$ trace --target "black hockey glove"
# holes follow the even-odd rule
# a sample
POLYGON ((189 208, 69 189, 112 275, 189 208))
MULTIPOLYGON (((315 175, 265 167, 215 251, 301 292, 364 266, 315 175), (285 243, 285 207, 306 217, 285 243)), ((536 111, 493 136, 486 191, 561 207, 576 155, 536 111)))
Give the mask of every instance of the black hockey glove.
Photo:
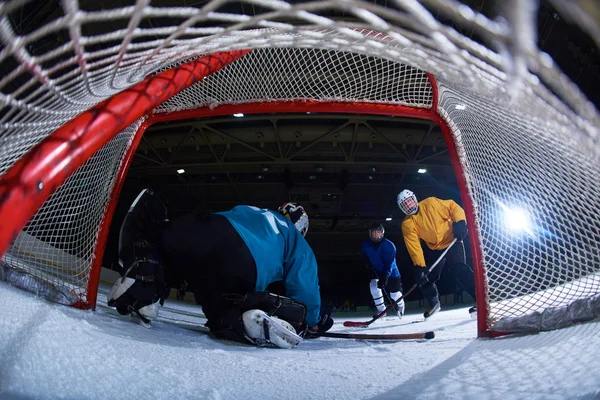
POLYGON ((467 237, 468 231, 467 227, 466 222, 465 220, 460 220, 462 221, 455 222, 452 227, 454 236, 457 240, 461 241, 463 240, 467 237))
POLYGON ((415 279, 417 286, 421 287, 425 285, 429 282, 428 276, 428 271, 426 267, 420 266, 415 266, 414 269, 415 279))
POLYGON ((386 288, 388 281, 389 277, 390 276, 385 273, 381 273, 379 276, 377 286, 379 289, 383 289, 386 288))
POLYGON ((309 338, 313 337, 318 336, 319 333, 323 333, 328 331, 332 327, 334 323, 333 319, 330 317, 331 309, 324 306, 321 310, 321 318, 317 325, 312 327, 309 327, 307 331, 307 337, 309 338))

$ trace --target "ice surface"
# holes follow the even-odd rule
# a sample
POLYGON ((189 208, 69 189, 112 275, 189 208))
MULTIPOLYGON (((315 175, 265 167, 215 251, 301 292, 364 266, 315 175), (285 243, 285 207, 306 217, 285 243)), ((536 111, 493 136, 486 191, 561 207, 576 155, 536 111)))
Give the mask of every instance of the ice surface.
MULTIPOLYGON (((308 340, 291 350, 254 347, 214 340, 207 335, 182 327, 201 325, 204 321, 199 307, 184 303, 168 301, 151 329, 146 329, 104 306, 105 296, 101 293, 97 312, 83 311, 50 303, 0 282, 0 398, 137 399, 406 399, 500 399, 525 398, 529 399, 596 398, 600 395, 600 323, 594 322, 530 336, 476 339, 476 323, 469 318, 467 308, 443 310, 425 323, 410 323, 421 318, 421 314, 409 314, 401 320, 390 318, 359 331, 374 333, 436 331, 434 340, 390 343, 325 338, 308 340)), ((357 331, 341 326, 345 319, 367 320, 370 316, 338 312, 333 331, 342 332, 357 331)))

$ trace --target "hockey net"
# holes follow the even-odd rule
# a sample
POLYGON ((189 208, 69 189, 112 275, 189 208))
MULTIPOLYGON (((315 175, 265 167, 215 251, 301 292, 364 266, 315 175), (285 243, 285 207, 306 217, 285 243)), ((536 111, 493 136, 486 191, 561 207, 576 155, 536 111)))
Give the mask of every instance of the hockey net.
POLYGON ((506 20, 492 21, 455 1, 440 0, 392 2, 386 7, 367 1, 320 1, 291 4, 281 1, 206 2, 200 7, 153 7, 143 0, 129 6, 86 7, 73 0, 63 0, 53 20, 27 30, 14 22, 31 4, 25 0, 0 3, 3 76, 0 80, 0 173, 0 237, 4 254, 0 277, 63 304, 94 308, 102 255, 110 221, 127 168, 145 129, 154 122, 245 112, 338 112, 408 116, 432 120, 441 126, 452 157, 469 223, 477 285, 480 334, 501 325, 502 330, 518 330, 520 325, 504 323, 562 309, 573 315, 576 308, 584 311, 570 320, 598 318, 597 304, 600 291, 600 202, 595 189, 600 181, 599 118, 597 111, 535 44, 535 2, 506 2, 506 20), (478 43, 433 17, 442 13, 478 35, 478 43), (519 211, 530 222, 515 234, 503 216, 519 211))

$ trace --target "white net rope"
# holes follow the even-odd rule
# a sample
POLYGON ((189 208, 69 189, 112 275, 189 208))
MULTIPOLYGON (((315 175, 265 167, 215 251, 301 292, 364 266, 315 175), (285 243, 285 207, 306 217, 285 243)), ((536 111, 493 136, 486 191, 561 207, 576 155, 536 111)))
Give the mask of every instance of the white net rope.
POLYGON ((600 292, 600 279, 594 275, 600 272, 600 203, 593 187, 600 182, 600 172, 596 159, 571 143, 568 133, 573 127, 555 121, 551 124, 511 111, 489 100, 452 89, 440 82, 440 111, 447 121, 452 121, 452 126, 469 187, 469 193, 475 204, 482 252, 486 269, 487 299, 490 306, 489 322, 493 323, 504 317, 513 317, 548 308, 569 304, 576 300, 590 297, 600 292), (521 226, 514 226, 515 221, 509 218, 511 212, 518 216, 521 226), (544 293, 533 300, 529 294, 544 293))
MULTIPOLYGON (((419 108, 432 107, 432 91, 424 71, 431 72, 440 82, 440 111, 454 132, 471 196, 475 203, 493 320, 527 312, 538 305, 501 306, 508 299, 551 288, 598 271, 599 202, 593 188, 598 186, 599 133, 600 119, 597 111, 536 45, 534 1, 499 1, 506 19, 494 22, 453 0, 391 1, 384 6, 368 1, 319 1, 291 4, 284 1, 207 1, 196 7, 158 7, 141 0, 129 5, 117 1, 100 7, 94 2, 82 4, 74 0, 63 0, 51 19, 29 30, 13 23, 18 13, 26 13, 31 2, 20 0, 0 4, 0 65, 6 73, 0 79, 0 174, 6 171, 12 164, 66 121, 153 73, 201 55, 230 50, 253 49, 248 55, 176 96, 154 110, 161 113, 203 106, 257 102, 305 100, 399 104, 419 108), (548 235, 512 238, 497 217, 498 206, 516 203, 531 214, 534 224, 548 235), (481 37, 482 45, 433 18, 444 14, 481 37)), ((50 280, 84 286, 97 239, 97 231, 121 161, 130 144, 135 125, 115 138, 46 201, 4 260, 50 280), (63 276, 56 270, 72 264, 81 265, 63 276), (21 248, 26 243, 39 245, 32 252, 21 248)), ((581 285, 574 293, 554 293, 548 297, 569 299, 600 291, 597 287, 581 285)))
POLYGON ((419 108, 432 108, 432 92, 431 85, 425 73, 407 65, 379 58, 344 52, 313 49, 258 49, 251 52, 237 62, 211 75, 163 103, 155 112, 170 112, 207 106, 215 107, 221 104, 235 104, 255 102, 316 100, 321 101, 348 101, 366 103, 398 104, 419 108))
POLYGON ((119 134, 102 148, 74 173, 48 199, 19 235, 3 259, 5 263, 51 284, 70 294, 70 298, 85 302, 88 296, 87 285, 99 232, 102 228, 103 218, 111 198, 111 192, 124 157, 139 126, 140 120, 119 134))

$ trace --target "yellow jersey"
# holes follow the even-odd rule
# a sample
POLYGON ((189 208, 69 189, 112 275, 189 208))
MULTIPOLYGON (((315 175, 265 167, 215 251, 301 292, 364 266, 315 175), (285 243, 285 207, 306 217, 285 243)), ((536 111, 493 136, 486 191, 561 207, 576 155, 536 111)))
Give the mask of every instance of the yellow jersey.
POLYGON ((420 243, 420 239, 424 240, 429 248, 433 250, 441 250, 447 248, 454 238, 452 228, 452 224, 461 220, 466 220, 465 212, 457 203, 452 200, 443 200, 433 197, 429 197, 418 203, 419 207, 417 213, 413 215, 407 215, 404 219, 401 226, 406 246, 408 251, 415 266, 426 266, 423 251, 420 243))

